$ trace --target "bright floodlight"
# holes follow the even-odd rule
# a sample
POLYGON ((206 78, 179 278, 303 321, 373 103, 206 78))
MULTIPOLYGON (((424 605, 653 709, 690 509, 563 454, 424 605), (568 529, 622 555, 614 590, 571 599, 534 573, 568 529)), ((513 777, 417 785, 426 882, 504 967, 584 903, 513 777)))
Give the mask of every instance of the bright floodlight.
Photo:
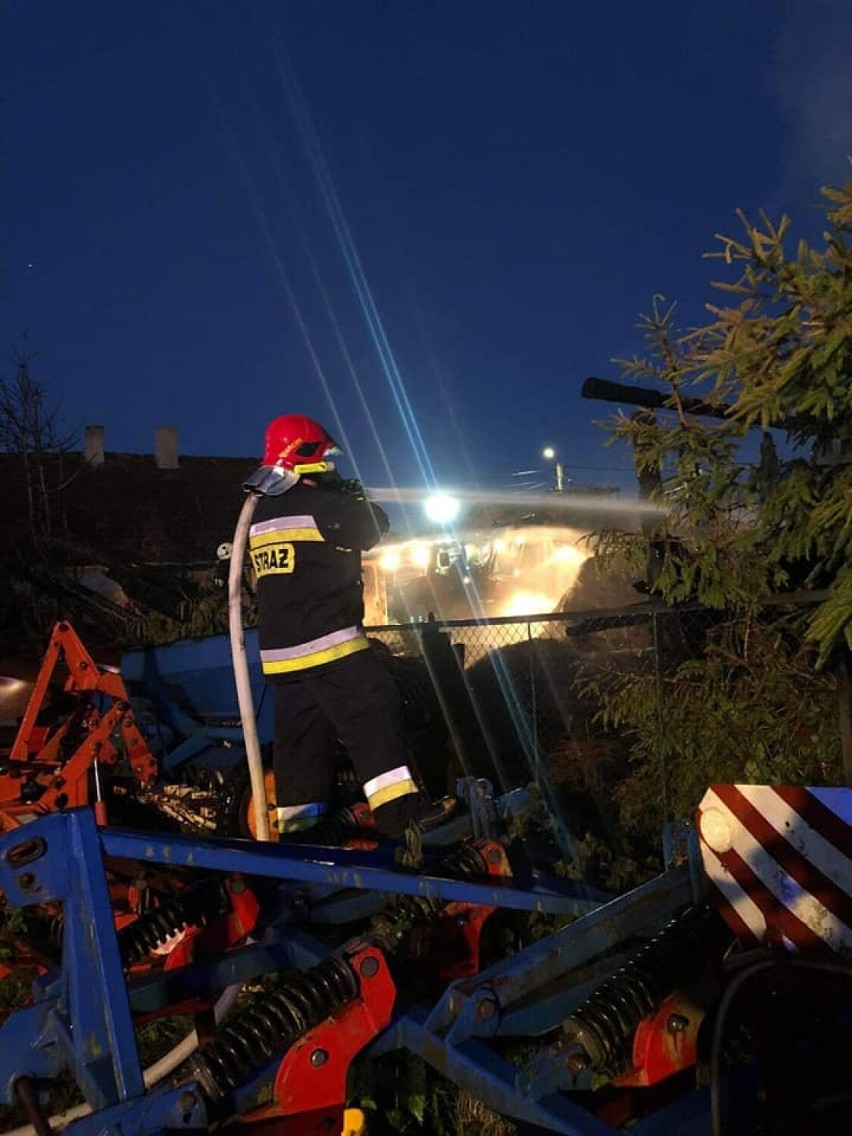
POLYGON ((543 457, 548 460, 552 460, 555 456, 555 451, 552 446, 548 446, 543 449, 542 454, 543 457))
POLYGON ((457 499, 448 495, 433 495, 425 500, 424 509, 428 518, 434 523, 445 524, 452 522, 457 517, 459 510, 459 503, 457 499))

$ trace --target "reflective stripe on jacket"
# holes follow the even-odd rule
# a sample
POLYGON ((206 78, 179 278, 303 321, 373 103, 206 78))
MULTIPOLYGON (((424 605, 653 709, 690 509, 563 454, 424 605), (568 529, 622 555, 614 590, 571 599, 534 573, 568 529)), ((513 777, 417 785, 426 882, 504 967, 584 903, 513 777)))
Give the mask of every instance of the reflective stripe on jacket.
POLYGON ((370 646, 363 632, 363 603, 360 550, 374 546, 381 535, 374 508, 365 500, 300 482, 285 494, 259 499, 249 537, 249 556, 256 575, 261 663, 266 676, 282 676, 328 663, 370 646))

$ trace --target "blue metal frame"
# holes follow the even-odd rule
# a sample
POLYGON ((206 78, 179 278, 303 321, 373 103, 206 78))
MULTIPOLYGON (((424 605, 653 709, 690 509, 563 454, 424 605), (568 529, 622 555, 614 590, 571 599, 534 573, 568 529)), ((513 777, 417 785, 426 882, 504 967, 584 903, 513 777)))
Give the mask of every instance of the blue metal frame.
MULTIPOLYGON (((567 1079, 563 1051, 550 1045, 520 1069, 505 1060, 486 1044, 486 1040, 552 1031, 575 1008, 589 988, 588 984, 571 988, 559 997, 541 999, 530 1009, 528 997, 635 935, 652 932, 681 907, 698 899, 687 866, 675 868, 588 914, 474 977, 455 982, 429 1013, 415 1006, 396 1022, 396 1033, 379 1038, 370 1051, 372 1055, 403 1046, 500 1112, 521 1123, 572 1136, 612 1136, 616 1131, 565 1096, 563 1090, 589 1088, 589 1084, 567 1079)), ((611 958, 601 977, 613 972, 623 960, 623 955, 611 958)))
POLYGON ((113 912, 104 871, 98 832, 92 811, 81 809, 40 819, 0 839, 0 887, 12 907, 25 907, 48 902, 62 902, 64 912, 62 966, 58 975, 37 986, 36 1004, 11 1017, 0 1030, 0 1053, 8 1054, 15 1064, 14 1075, 0 1080, 0 1099, 11 1104, 13 1081, 21 1076, 52 1077, 64 1067, 70 1067, 90 1106, 100 1108, 143 1095, 144 1089, 125 979, 116 936, 113 912))
MULTIPOLYGON (((400 1005, 396 1020, 369 1050, 374 1054, 403 1046, 519 1123, 573 1136, 607 1136, 615 1131, 582 1108, 564 1090, 583 1086, 567 1082, 559 1047, 549 1045, 520 1069, 499 1055, 491 1041, 554 1031, 588 987, 579 985, 557 997, 540 997, 549 985, 633 936, 650 933, 682 906, 699 898, 687 863, 679 865, 641 887, 602 906, 580 885, 549 889, 536 880, 530 890, 494 879, 485 882, 410 874, 391 867, 389 849, 365 853, 97 829, 89 809, 47 816, 0 838, 0 885, 12 907, 61 901, 65 914, 62 967, 34 986, 35 1004, 15 1013, 0 1030, 0 1097, 11 1103, 16 1079, 26 1075, 43 1082, 69 1066, 96 1114, 73 1125, 74 1136, 92 1136, 113 1125, 129 1136, 143 1136, 167 1128, 204 1128, 208 1119, 199 1087, 191 1084, 145 1094, 131 1014, 154 1011, 287 966, 309 967, 329 950, 297 924, 311 918, 312 902, 347 915, 354 891, 376 903, 375 895, 406 894, 578 916, 570 925, 472 978, 454 982, 432 1009, 400 1005), (306 892, 306 902, 287 905, 288 890, 283 887, 280 917, 260 941, 209 961, 127 983, 121 963, 103 863, 104 857, 260 876, 299 885, 292 894, 306 892)), ((275 1062, 236 1092, 235 1101, 251 1101, 275 1071, 275 1062)), ((646 1122, 634 1130, 649 1134, 688 1131, 668 1117, 665 1127, 646 1122)), ((706 1106, 688 1097, 681 1114, 706 1117, 706 1106)), ((621 960, 612 956, 601 973, 611 972, 621 960)))
MULTIPOLYGON (((62 969, 35 984, 35 1004, 13 1015, 0 1030, 1 1099, 11 1104, 13 1083, 19 1077, 52 1078, 66 1066, 72 1070, 88 1102, 96 1109, 143 1095, 143 1088, 127 987, 119 953, 103 862, 105 856, 179 867, 243 873, 315 887, 327 907, 336 900, 339 921, 353 917, 351 888, 365 896, 371 910, 386 895, 419 895, 441 903, 454 900, 513 908, 576 915, 599 906, 601 896, 580 885, 551 889, 536 881, 529 890, 495 879, 484 882, 402 872, 392 866, 392 849, 384 848, 374 853, 323 850, 234 840, 208 840, 179 835, 97 830, 91 810, 79 809, 42 818, 0 838, 0 886, 12 908, 59 902, 64 909, 62 969)), ((132 993, 134 1010, 151 1009, 174 1002, 175 990, 190 998, 281 966, 287 950, 279 944, 264 944, 207 964, 158 978, 132 993)))
POLYGON ((313 848, 306 846, 254 842, 249 840, 203 838, 178 834, 144 833, 108 829, 99 834, 105 855, 177 867, 235 872, 300 883, 325 885, 388 894, 415 895, 439 902, 459 901, 535 912, 576 915, 600 906, 604 893, 580 883, 568 883, 552 889, 535 880, 529 888, 519 888, 509 879, 489 878, 488 882, 454 879, 428 874, 428 868, 411 875, 394 866, 394 848, 386 847, 373 851, 313 848))

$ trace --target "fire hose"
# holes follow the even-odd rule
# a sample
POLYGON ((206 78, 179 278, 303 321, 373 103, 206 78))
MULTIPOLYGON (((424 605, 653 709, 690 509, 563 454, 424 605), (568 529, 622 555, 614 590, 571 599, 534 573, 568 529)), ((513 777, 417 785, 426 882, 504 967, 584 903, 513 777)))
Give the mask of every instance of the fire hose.
POLYGON ((270 840, 269 820, 262 759, 246 656, 242 612, 242 578, 248 531, 259 497, 255 492, 249 492, 242 507, 234 534, 228 581, 228 604, 231 650, 240 714, 246 749, 256 827, 256 839, 264 841, 270 840))

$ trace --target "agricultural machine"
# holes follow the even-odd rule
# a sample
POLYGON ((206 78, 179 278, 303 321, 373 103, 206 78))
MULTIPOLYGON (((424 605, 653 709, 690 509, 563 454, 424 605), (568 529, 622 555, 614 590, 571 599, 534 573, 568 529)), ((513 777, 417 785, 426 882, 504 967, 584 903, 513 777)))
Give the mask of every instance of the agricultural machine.
MULTIPOLYGON (((64 663, 69 704, 46 713, 46 678, 0 777, 0 876, 6 937, 19 953, 4 964, 28 986, 0 1026, 0 1102, 15 1109, 16 1135, 66 1130, 78 1136, 249 1129, 307 1136, 359 1130, 347 1111, 357 1070, 401 1050, 413 1055, 525 1132, 604 1136, 611 1133, 818 1133, 840 1131, 852 1098, 847 1060, 852 1024, 849 954, 852 944, 852 791, 721 784, 709 788, 692 823, 666 829, 661 874, 618 896, 585 883, 580 867, 554 857, 550 819, 533 786, 496 796, 488 782, 467 777, 458 784, 459 807, 442 826, 397 844, 375 838, 352 805, 334 847, 254 840, 248 830, 221 835, 245 761, 232 696, 221 696, 228 658, 203 641, 129 653, 119 675, 99 671, 67 626, 55 631, 45 663, 64 663), (195 1031, 149 1069, 142 1069, 137 1033, 145 1023, 179 1016, 194 1021, 195 1031), (79 1102, 58 1112, 56 1092, 71 1087, 79 1102)), ((258 682, 259 735, 268 737, 268 719, 258 682)), ((379 1109, 366 1120, 370 1134, 388 1131, 379 1109)))

